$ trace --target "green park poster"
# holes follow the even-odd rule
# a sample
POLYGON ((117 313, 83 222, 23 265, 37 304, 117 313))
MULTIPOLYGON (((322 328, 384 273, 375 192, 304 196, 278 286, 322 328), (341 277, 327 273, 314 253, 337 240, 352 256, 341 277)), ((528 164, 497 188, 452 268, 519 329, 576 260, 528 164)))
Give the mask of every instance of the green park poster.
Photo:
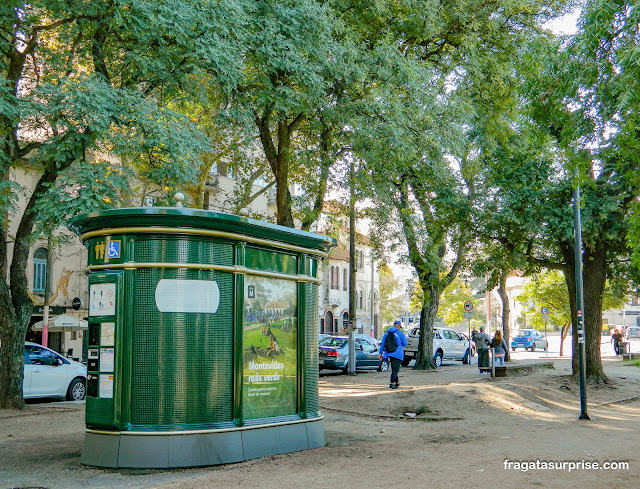
POLYGON ((297 287, 296 281, 259 277, 248 277, 245 283, 243 318, 243 419, 253 419, 295 414, 297 410, 297 287))

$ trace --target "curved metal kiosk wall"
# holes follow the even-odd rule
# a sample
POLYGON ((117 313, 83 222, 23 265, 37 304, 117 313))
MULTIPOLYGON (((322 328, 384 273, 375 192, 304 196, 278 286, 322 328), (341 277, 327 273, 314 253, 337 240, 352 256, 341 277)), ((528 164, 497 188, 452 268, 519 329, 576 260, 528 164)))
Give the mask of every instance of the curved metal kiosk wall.
POLYGON ((163 468, 214 465, 325 446, 324 428, 318 400, 317 295, 319 263, 336 242, 331 238, 222 213, 182 208, 135 208, 86 213, 68 223, 88 248, 89 296, 88 369, 86 412, 86 433, 81 462, 88 465, 117 468, 163 468))

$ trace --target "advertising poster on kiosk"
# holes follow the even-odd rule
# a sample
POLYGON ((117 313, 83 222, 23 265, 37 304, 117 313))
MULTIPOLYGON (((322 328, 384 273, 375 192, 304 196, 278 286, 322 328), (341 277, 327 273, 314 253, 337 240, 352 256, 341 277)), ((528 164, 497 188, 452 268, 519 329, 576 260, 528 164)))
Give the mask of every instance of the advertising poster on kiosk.
POLYGON ((297 358, 297 285, 295 281, 260 277, 246 277, 243 317, 243 407, 245 419, 255 419, 292 414, 296 414, 297 358))

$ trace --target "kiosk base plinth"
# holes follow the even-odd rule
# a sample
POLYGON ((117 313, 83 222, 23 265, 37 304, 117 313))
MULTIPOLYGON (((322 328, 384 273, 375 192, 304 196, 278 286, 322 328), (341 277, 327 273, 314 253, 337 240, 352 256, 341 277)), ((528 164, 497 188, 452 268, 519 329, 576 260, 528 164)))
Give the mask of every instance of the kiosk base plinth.
POLYGON ((88 430, 85 437, 81 460, 82 464, 96 467, 132 469, 180 468, 218 465, 232 463, 274 455, 321 447, 326 444, 323 419, 313 419, 297 423, 268 426, 259 426, 206 432, 186 433, 154 432, 113 432, 88 430))

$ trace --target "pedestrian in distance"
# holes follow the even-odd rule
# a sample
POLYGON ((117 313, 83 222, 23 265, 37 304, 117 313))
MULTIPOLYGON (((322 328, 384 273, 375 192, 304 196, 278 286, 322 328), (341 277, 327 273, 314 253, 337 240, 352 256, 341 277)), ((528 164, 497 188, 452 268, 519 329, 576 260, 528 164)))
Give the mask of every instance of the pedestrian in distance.
POLYGON ((617 328, 616 329, 615 328, 611 337, 611 342, 613 343, 614 351, 616 356, 619 355, 619 346, 620 342, 622 342, 623 338, 622 334, 621 334, 617 328))
POLYGON ((398 376, 401 364, 404 359, 404 351, 403 347, 407 346, 408 342, 406 336, 400 328, 402 323, 396 319, 393 325, 385 333, 382 339, 379 351, 379 360, 387 359, 391 366, 391 374, 389 387, 392 389, 397 389, 399 385, 398 376))
POLYGON ((505 366, 505 358, 508 348, 500 330, 497 330, 492 340, 491 345, 494 349, 494 366, 505 366))
POLYGON ((480 325, 479 332, 475 334, 474 339, 478 356, 478 367, 481 374, 484 371, 488 371, 489 367, 489 347, 491 343, 491 338, 484 331, 485 327, 480 325))

